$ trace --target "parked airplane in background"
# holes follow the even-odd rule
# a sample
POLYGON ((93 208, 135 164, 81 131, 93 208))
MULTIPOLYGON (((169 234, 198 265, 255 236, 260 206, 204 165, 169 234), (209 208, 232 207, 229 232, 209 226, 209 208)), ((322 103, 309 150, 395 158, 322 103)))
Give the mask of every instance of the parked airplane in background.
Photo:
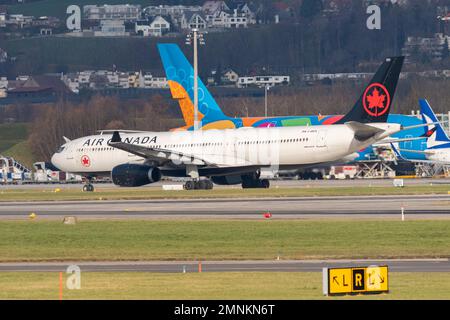
MULTIPOLYGON (((116 185, 129 187, 145 185, 160 180, 162 176, 189 177, 193 179, 185 184, 185 189, 212 189, 212 183, 208 180, 199 180, 200 176, 204 176, 219 184, 236 184, 241 183, 243 187, 269 188, 269 181, 259 178, 260 170, 267 167, 279 169, 290 169, 338 161, 346 158, 359 150, 386 138, 392 134, 409 129, 397 124, 385 123, 390 110, 394 91, 403 62, 403 57, 387 58, 381 67, 382 73, 375 76, 383 76, 381 83, 375 83, 368 88, 354 106, 343 118, 345 123, 332 125, 265 128, 248 128, 213 130, 158 132, 139 132, 120 134, 117 130, 112 134, 103 134, 85 137, 66 142, 52 157, 52 163, 61 170, 86 176, 90 182, 93 177, 111 174, 112 180, 116 185)), ((93 188, 89 182, 83 189, 91 192, 93 188)))
POLYGON ((427 161, 433 163, 448 165, 450 165, 450 140, 441 125, 427 100, 421 99, 419 102, 423 123, 426 124, 426 133, 423 135, 426 139, 426 150, 403 149, 398 147, 393 142, 392 147, 399 158, 411 161, 417 160, 404 155, 405 152, 425 155, 427 161))
MULTIPOLYGON (((324 116, 320 115, 304 116, 247 117, 235 118, 225 115, 200 78, 198 78, 199 94, 199 113, 200 126, 201 130, 247 127, 280 127, 306 125, 326 125, 340 123, 344 123, 343 115, 332 115, 324 116)), ((158 48, 171 92, 173 98, 178 101, 186 126, 174 130, 193 130, 194 118, 193 92, 194 72, 191 65, 177 44, 158 44, 158 48)), ((421 141, 415 140, 407 140, 407 138, 416 137, 423 134, 423 127, 415 127, 422 121, 413 116, 394 114, 388 115, 388 123, 398 123, 406 127, 414 126, 413 129, 395 134, 393 137, 401 139, 400 146, 406 149, 424 150, 425 138, 421 141)), ((375 83, 384 84, 388 76, 385 63, 379 69, 365 89, 364 94, 375 89, 375 83)), ((372 146, 359 151, 355 160, 368 160, 374 157, 372 146)), ((425 159, 424 155, 416 153, 406 153, 407 156, 418 160, 425 159)), ((393 100, 397 79, 392 85, 390 99, 393 100)), ((383 89, 378 92, 383 94, 383 89)))

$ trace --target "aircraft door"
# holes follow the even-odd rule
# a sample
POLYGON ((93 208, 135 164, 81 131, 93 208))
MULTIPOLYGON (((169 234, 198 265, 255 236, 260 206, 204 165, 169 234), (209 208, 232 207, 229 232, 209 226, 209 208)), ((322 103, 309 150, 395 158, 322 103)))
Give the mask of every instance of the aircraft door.
POLYGON ((317 135, 316 143, 316 147, 321 148, 326 148, 327 146, 327 131, 323 130, 318 130, 317 135))

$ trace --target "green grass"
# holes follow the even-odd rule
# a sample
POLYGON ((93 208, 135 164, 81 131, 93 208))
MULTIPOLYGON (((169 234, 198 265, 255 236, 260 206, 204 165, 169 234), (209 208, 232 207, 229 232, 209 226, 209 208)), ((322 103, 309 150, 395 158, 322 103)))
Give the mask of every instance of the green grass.
POLYGON ((240 186, 235 188, 219 188, 212 190, 196 190, 164 191, 158 188, 119 188, 103 187, 97 183, 95 192, 81 192, 82 185, 78 188, 73 186, 67 187, 62 185, 54 186, 49 186, 37 189, 29 189, 25 188, 21 189, 11 189, 3 188, 0 192, 0 201, 41 201, 98 200, 139 199, 179 199, 236 198, 287 197, 318 196, 351 196, 374 195, 405 195, 428 194, 447 194, 450 190, 450 186, 444 185, 429 185, 404 187, 404 188, 380 186, 372 187, 315 187, 279 188, 273 187, 269 189, 241 189, 240 186))
MULTIPOLYGON (((382 295, 326 297, 322 295, 322 273, 273 272, 217 273, 158 274, 152 273, 85 273, 81 272, 81 289, 75 290, 63 289, 63 300, 80 299, 180 299, 186 300, 193 299, 325 299, 330 300, 343 299, 347 300, 354 299, 450 299, 450 273, 390 273, 390 292, 382 295)), ((1 272, 0 277, 0 299, 59 299, 59 276, 57 272, 49 273, 25 273, 1 272)), ((63 284, 67 280, 64 274, 63 284)))
POLYGON ((340 221, 302 220, 282 221, 261 219, 260 221, 225 220, 203 221, 157 220, 80 221, 75 225, 65 225, 58 221, 0 221, 0 261, 36 261, 167 260, 216 260, 275 259, 279 254, 282 259, 384 258, 425 258, 450 257, 450 220, 416 221, 340 221))
POLYGON ((0 154, 15 145, 24 141, 28 138, 28 129, 27 124, 23 123, 12 123, 10 124, 0 124, 0 154))
POLYGON ((28 138, 28 125, 25 123, 10 123, 6 124, 0 124, 0 155, 12 157, 23 164, 31 168, 33 163, 35 160, 34 156, 31 151, 30 147, 27 140, 28 138))
POLYGON ((2 155, 12 157, 30 169, 33 169, 32 164, 36 161, 35 157, 31 151, 28 141, 23 141, 2 152, 2 155))

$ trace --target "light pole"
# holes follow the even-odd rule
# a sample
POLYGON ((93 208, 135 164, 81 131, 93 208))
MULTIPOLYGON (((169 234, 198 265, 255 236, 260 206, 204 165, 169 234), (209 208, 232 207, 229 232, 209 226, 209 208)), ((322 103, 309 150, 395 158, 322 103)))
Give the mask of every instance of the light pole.
POLYGON ((197 28, 193 28, 187 36, 186 40, 186 44, 189 45, 193 44, 193 54, 194 76, 194 130, 197 130, 199 126, 198 117, 198 48, 198 44, 203 45, 205 44, 204 40, 203 35, 197 28))
POLYGON ((265 88, 265 116, 267 119, 267 111, 268 105, 267 101, 268 95, 268 91, 270 88, 270 87, 267 83, 264 88, 265 88))

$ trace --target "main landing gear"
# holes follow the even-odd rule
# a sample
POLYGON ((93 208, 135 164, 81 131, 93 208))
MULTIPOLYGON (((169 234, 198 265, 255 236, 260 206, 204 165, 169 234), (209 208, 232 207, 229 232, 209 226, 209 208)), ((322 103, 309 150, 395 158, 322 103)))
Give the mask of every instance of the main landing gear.
POLYGON ((187 181, 182 187, 186 190, 209 190, 213 189, 213 182, 208 179, 201 180, 199 175, 197 166, 195 165, 187 165, 186 168, 186 173, 192 180, 187 181))
POLYGON ((187 190, 209 190, 213 189, 213 183, 209 180, 188 180, 183 186, 184 189, 187 190))
POLYGON ((92 181, 89 177, 88 179, 87 177, 85 185, 83 185, 83 189, 82 187, 83 192, 92 192, 94 191, 94 187, 92 183, 92 181))
POLYGON ((268 179, 260 179, 260 175, 259 173, 256 173, 248 175, 243 175, 242 178, 242 188, 268 188, 270 187, 270 183, 268 179))

